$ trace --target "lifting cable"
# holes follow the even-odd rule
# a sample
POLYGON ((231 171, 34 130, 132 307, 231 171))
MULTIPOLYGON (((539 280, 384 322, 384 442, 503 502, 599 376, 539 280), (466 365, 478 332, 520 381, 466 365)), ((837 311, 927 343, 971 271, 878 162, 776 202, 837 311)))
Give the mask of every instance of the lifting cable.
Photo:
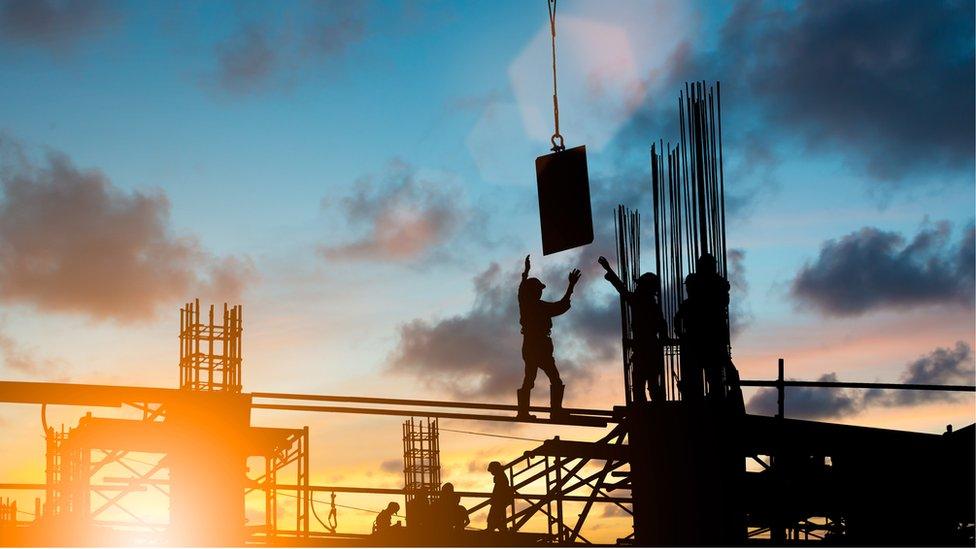
POLYGON ((565 150, 563 137, 560 133, 559 124, 559 113, 557 87, 556 60, 556 21, 555 17, 556 5, 556 0, 547 0, 551 35, 553 87, 554 132, 551 138, 552 150, 554 152, 565 150), (560 143, 557 144, 557 138, 560 143))
POLYGON ((525 437, 520 437, 516 436, 491 433, 479 432, 453 429, 440 427, 440 431, 450 432, 473 435, 490 437, 510 439, 537 442, 545 442, 545 439, 540 439, 525 437))
MULTIPOLYGON (((347 505, 335 504, 335 507, 359 511, 373 514, 377 514, 380 512, 374 510, 361 508, 347 505)), ((278 495, 294 498, 298 497, 297 495, 286 492, 279 492, 278 495)), ((326 502, 312 498, 309 498, 310 503, 313 502, 319 503, 326 504, 326 502)), ((407 517, 399 514, 394 514, 393 517, 404 519, 407 517)))

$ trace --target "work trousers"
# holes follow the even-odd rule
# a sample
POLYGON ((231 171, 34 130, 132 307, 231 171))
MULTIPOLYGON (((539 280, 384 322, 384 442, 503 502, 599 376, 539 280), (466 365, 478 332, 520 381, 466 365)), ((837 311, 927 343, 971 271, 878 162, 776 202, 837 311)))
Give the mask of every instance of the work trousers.
POLYGON ((542 370, 548 378, 551 385, 563 385, 553 357, 553 344, 550 336, 542 337, 523 337, 522 355, 525 365, 524 377, 522 385, 522 390, 532 390, 538 370, 542 370))

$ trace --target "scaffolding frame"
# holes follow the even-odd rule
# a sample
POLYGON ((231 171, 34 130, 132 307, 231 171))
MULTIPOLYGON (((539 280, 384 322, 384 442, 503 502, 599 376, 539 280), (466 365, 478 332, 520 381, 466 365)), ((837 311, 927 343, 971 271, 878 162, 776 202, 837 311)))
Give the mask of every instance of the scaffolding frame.
POLYGON ((306 426, 301 429, 295 429, 285 438, 282 445, 276 447, 269 453, 264 456, 265 466, 264 475, 253 481, 265 492, 265 518, 264 533, 267 539, 272 539, 286 533, 301 538, 307 538, 310 532, 309 517, 311 493, 309 483, 309 428, 306 426), (294 532, 278 530, 278 491, 294 491, 296 525, 294 532), (296 464, 296 483, 287 487, 278 484, 278 474, 292 463, 296 464))
MULTIPOLYGON (((515 495, 506 518, 510 531, 519 532, 535 516, 540 514, 546 518, 547 530, 545 541, 556 544, 591 543, 582 533, 594 503, 612 504, 633 516, 631 497, 619 497, 609 494, 615 490, 629 490, 630 482, 629 471, 620 469, 629 463, 626 426, 622 424, 617 426, 596 442, 563 441, 558 437, 545 441, 542 445, 503 465, 515 495), (539 480, 545 480, 546 495, 536 498, 528 498, 518 492, 539 480), (573 522, 565 511, 564 504, 569 501, 584 502, 583 508, 573 522), (592 462, 601 462, 602 466, 594 473, 584 474, 581 470, 592 462)), ((488 498, 468 509, 469 516, 489 506, 492 501, 488 498)))

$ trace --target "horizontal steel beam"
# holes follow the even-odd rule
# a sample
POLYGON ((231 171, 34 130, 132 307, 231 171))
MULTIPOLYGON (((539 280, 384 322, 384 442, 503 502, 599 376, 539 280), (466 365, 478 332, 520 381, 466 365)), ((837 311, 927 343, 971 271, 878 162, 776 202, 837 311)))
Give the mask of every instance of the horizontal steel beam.
POLYGON ((117 407, 126 402, 161 402, 176 398, 183 392, 177 389, 146 387, 38 382, 0 381, 0 402, 11 403, 52 404, 117 407))
POLYGON ((252 404, 252 409, 260 409, 339 413, 374 415, 388 415, 406 417, 410 416, 481 421, 492 421, 516 423, 550 424, 559 425, 595 427, 606 427, 609 422, 616 422, 615 418, 605 418, 589 416, 569 416, 558 419, 534 418, 521 418, 514 416, 507 416, 436 411, 370 408, 354 407, 276 404, 252 404))
MULTIPOLYGON (((49 487, 43 483, 0 483, 0 490, 45 490, 49 487)), ((121 490, 136 491, 145 491, 147 487, 141 486, 133 488, 130 483, 125 485, 89 485, 88 488, 92 490, 105 491, 121 490)))
MULTIPOLYGON (((832 388, 877 389, 908 390, 942 391, 957 392, 976 392, 976 386, 968 385, 911 384, 899 383, 846 382, 810 381, 784 380, 781 384, 785 387, 809 387, 832 388)), ((776 380, 740 380, 739 384, 743 386, 766 387, 778 387, 780 382, 776 380)))
MULTIPOLYGON (((303 394, 273 393, 256 392, 251 394, 254 399, 298 400, 334 402, 408 406, 439 407, 466 409, 478 409, 502 411, 518 411, 518 406, 507 404, 460 402, 413 399, 405 399, 347 396, 303 394)), ((575 415, 586 415, 606 417, 611 417, 613 412, 608 410, 577 408, 563 408, 566 412, 575 415)), ((529 406, 530 411, 549 412, 551 408, 542 406, 529 406)))
MULTIPOLYGON (((401 488, 382 488, 312 485, 307 488, 313 492, 324 492, 370 494, 403 495, 422 493, 418 491, 401 488)), ((128 485, 166 485, 171 482, 167 479, 142 479, 131 477, 106 477, 103 481, 128 485)), ((460 497, 471 498, 488 498, 492 497, 492 492, 462 491, 458 490, 454 493, 460 497)), ((632 503, 632 498, 624 497, 597 497, 593 502, 614 503, 632 503)), ((528 494, 518 493, 515 498, 527 500, 540 500, 551 496, 543 494, 528 494)), ((292 491, 301 489, 300 485, 291 484, 274 484, 275 490, 292 491)), ((590 496, 567 496, 560 498, 566 501, 578 501, 583 502, 591 500, 590 496)), ((261 489, 265 486, 259 481, 250 481, 247 486, 254 488, 261 489)))

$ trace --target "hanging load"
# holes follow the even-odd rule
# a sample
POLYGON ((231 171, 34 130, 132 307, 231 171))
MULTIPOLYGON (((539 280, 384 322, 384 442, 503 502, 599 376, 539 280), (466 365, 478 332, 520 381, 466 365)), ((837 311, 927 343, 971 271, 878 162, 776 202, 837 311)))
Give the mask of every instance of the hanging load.
POLYGON ((536 168, 543 255, 547 255, 589 244, 594 240, 585 145, 566 150, 559 128, 559 113, 556 81, 555 22, 555 0, 548 0, 552 48, 554 133, 551 139, 553 153, 537 157, 536 168))

